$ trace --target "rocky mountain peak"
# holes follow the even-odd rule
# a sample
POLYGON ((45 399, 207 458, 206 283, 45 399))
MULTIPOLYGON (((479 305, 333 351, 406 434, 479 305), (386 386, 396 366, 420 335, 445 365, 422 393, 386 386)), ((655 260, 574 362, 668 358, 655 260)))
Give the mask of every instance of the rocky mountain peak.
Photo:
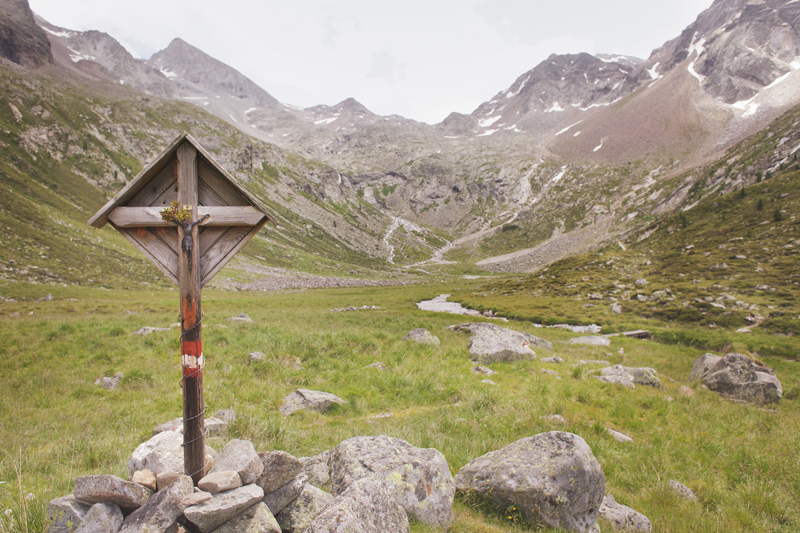
POLYGON ((600 106, 608 105, 631 92, 638 87, 643 76, 638 67, 642 60, 628 56, 595 56, 585 53, 559 55, 553 54, 531 70, 522 75, 507 89, 497 94, 492 100, 481 105, 472 114, 483 128, 493 132, 502 130, 538 132, 543 125, 559 125, 562 121, 546 115, 560 113, 570 109, 584 111, 600 106))
POLYGON ((44 31, 37 26, 27 0, 3 0, 0 4, 0 56, 24 67, 35 68, 47 63, 53 63, 53 58, 49 41, 44 31))
POLYGON ((669 71, 688 60, 686 67, 693 76, 697 78, 705 92, 727 104, 745 103, 766 87, 800 67, 800 4, 792 0, 716 0, 711 7, 699 15, 695 22, 685 29, 680 36, 656 50, 648 61, 648 66, 661 72, 669 71))
POLYGON ((179 38, 175 38, 165 49, 156 53, 147 61, 147 65, 161 72, 175 84, 182 98, 215 98, 227 97, 239 101, 242 105, 275 108, 284 108, 277 100, 251 80, 233 68, 218 60, 179 38))

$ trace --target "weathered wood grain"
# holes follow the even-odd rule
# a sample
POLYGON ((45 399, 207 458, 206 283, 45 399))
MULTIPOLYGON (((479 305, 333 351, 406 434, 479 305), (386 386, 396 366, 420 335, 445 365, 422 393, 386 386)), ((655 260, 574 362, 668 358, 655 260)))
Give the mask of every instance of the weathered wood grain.
MULTIPOLYGON (((135 246, 160 270, 174 283, 178 285, 178 260, 177 253, 152 231, 147 228, 117 228, 123 236, 135 246)), ((177 230, 173 230, 175 234, 175 238, 177 241, 177 230)))
MULTIPOLYGON (((190 230, 194 245, 190 249, 182 246, 178 258, 178 277, 180 290, 181 314, 181 348, 183 359, 184 473, 192 477, 196 485, 205 475, 204 461, 205 455, 203 380, 202 366, 198 361, 202 354, 202 345, 201 324, 202 318, 201 299, 199 241, 199 229, 195 224, 190 230), (194 358, 194 363, 187 363, 187 359, 194 358)), ((178 200, 180 204, 192 207, 190 222, 198 220, 198 196, 197 151, 191 142, 185 142, 177 148, 178 200)), ((184 228, 179 225, 178 230, 181 242, 185 239, 184 228)))
MULTIPOLYGON (((253 206, 198 206, 196 217, 201 218, 207 214, 211 216, 201 222, 200 226, 238 226, 243 225, 252 226, 258 224, 266 216, 253 206)), ((117 227, 158 227, 175 226, 174 222, 162 220, 160 213, 162 207, 116 207, 108 216, 109 220, 117 227)))
POLYGON ((165 168, 143 187, 141 191, 129 201, 127 205, 133 207, 141 207, 153 205, 159 197, 171 191, 172 195, 176 197, 174 190, 176 186, 176 167, 175 160, 171 160, 165 167, 165 168))
MULTIPOLYGON (((234 245, 221 257, 217 260, 215 265, 209 271, 208 268, 213 261, 209 258, 204 266, 202 277, 202 285, 205 286, 232 258, 269 220, 265 217, 259 224, 250 228, 242 227, 238 230, 248 230, 236 243, 233 234, 228 242, 234 245)), ((220 253, 226 246, 220 245, 224 239, 221 239, 219 249, 220 253)), ((238 228, 231 228, 230 233, 238 228)))

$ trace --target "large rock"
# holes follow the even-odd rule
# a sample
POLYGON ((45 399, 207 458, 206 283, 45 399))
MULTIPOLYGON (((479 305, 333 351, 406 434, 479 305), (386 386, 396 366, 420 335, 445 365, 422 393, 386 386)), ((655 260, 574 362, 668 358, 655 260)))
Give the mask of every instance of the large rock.
POLYGON ((291 481, 303 472, 303 462, 299 459, 284 451, 273 451, 269 452, 260 452, 258 455, 263 465, 263 471, 256 482, 264 491, 267 494, 277 490, 291 481))
POLYGON ((227 443, 223 449, 214 459, 214 464, 209 473, 229 471, 234 471, 238 473, 241 479, 242 485, 247 485, 256 481, 263 471, 264 466, 252 443, 246 440, 234 439, 227 443))
POLYGON ((221 471, 211 473, 203 477, 197 484, 198 488, 211 494, 215 494, 241 487, 242 483, 240 475, 235 471, 221 471))
POLYGON ((237 517, 227 522, 215 530, 214 533, 281 533, 280 527, 273 515, 264 503, 258 503, 247 510, 237 517))
POLYGON ((341 494, 332 500, 310 524, 304 533, 406 533, 410 531, 408 519, 404 509, 396 501, 393 493, 384 482, 363 478, 353 483, 341 494))
POLYGON ((167 431, 158 434, 141 444, 134 450, 128 461, 128 468, 131 475, 136 471, 148 469, 157 476, 161 473, 168 472, 184 472, 183 437, 179 432, 167 431))
POLYGON ((286 397, 282 405, 279 410, 285 416, 291 415, 295 411, 306 409, 321 412, 326 412, 334 404, 344 404, 348 402, 331 393, 316 391, 305 389, 298 389, 286 397))
POLYGON ((438 450, 417 448, 402 439, 384 436, 356 437, 343 441, 331 451, 330 465, 332 493, 339 496, 354 482, 360 479, 368 478, 386 482, 394 496, 409 516, 429 525, 444 528, 449 527, 452 521, 452 507, 455 488, 448 464, 443 455, 438 450))
POLYGON ((440 339, 435 336, 426 329, 422 328, 418 328, 411 331, 400 340, 418 342, 416 343, 436 346, 440 346, 440 339))
POLYGON ((330 450, 326 450, 315 456, 299 458, 303 463, 303 471, 308 477, 308 482, 313 485, 319 488, 325 488, 328 484, 330 480, 330 468, 329 464, 330 454, 330 450))
POLYGON ((119 506, 113 503, 95 503, 86 514, 83 520, 76 530, 76 533, 118 533, 123 522, 123 515, 119 506))
POLYGON ((50 527, 47 533, 74 533, 92 506, 76 499, 74 495, 69 495, 51 500, 48 505, 47 512, 50 523, 50 527))
POLYGON ((699 357, 694 363, 690 375, 690 380, 696 380, 703 381, 713 366, 723 358, 711 353, 707 353, 699 357))
POLYGON ((604 498, 599 510, 599 516, 611 523, 614 531, 627 531, 649 533, 653 530, 651 523, 647 517, 631 508, 617 503, 611 494, 607 494, 604 498))
POLYGON ((296 498, 279 513, 276 516, 278 523, 283 531, 298 532, 304 532, 314 519, 333 498, 331 495, 311 485, 306 484, 303 489, 302 493, 296 498))
POLYGON ((533 524, 581 532, 596 531, 598 510, 602 502, 605 490, 605 479, 601 468, 585 441, 578 436, 570 433, 554 431, 519 440, 505 447, 473 460, 462 468, 454 479, 459 491, 473 492, 490 500, 504 508, 514 504, 523 512, 533 524))
POLYGON ((120 533, 159 533, 164 531, 172 525, 183 512, 185 508, 182 500, 193 493, 194 486, 191 478, 185 475, 176 480, 163 490, 158 492, 143 506, 128 516, 123 523, 120 533))
POLYGON ((647 367, 641 367, 637 368, 631 367, 625 367, 621 365, 615 365, 601 370, 601 376, 597 377, 602 381, 612 383, 616 383, 633 388, 632 383, 659 388, 663 388, 657 373, 654 369, 647 367))
POLYGON ((76 478, 74 484, 74 494, 77 499, 83 502, 93 504, 97 503, 112 502, 116 504, 125 511, 132 511, 144 505, 153 493, 150 489, 136 483, 130 482, 113 475, 91 475, 76 478))
MULTIPOLYGON (((228 423, 216 417, 209 417, 204 419, 207 437, 223 436, 227 433, 228 423)), ((182 418, 177 418, 167 422, 166 422, 157 426, 153 429, 152 436, 167 431, 174 431, 183 434, 184 430, 182 418)))
POLYGON ((530 346, 538 346, 552 350, 552 343, 524 332, 520 332, 487 323, 473 323, 450 326, 449 330, 470 332, 472 336, 468 346, 469 352, 473 359, 483 363, 488 364, 499 361, 513 361, 525 359, 535 359, 536 355, 530 346))
POLYGON ((581 337, 572 338, 567 341, 571 344, 578 344, 598 346, 610 346, 610 339, 605 336, 583 336, 581 337))
POLYGON ((288 483, 274 491, 266 494, 262 500, 268 507, 271 513, 277 516, 284 508, 301 494, 306 484, 308 477, 304 474, 300 474, 288 483))
POLYGON ((771 369, 755 363, 745 355, 734 353, 730 353, 722 357, 705 354, 694 363, 690 378, 699 380, 711 390, 727 398, 758 404, 774 403, 779 401, 783 393, 782 385, 771 369))
POLYGON ((250 484, 233 490, 216 494, 209 500, 200 504, 187 507, 183 513, 187 520, 198 527, 202 533, 209 533, 259 502, 264 496, 262 489, 254 484, 250 484))

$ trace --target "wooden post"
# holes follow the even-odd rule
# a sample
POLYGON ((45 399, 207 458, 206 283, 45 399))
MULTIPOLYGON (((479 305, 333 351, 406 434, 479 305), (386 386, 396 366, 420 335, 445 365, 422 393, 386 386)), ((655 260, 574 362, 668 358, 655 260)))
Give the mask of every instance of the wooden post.
MULTIPOLYGON (((181 341, 183 384, 184 460, 184 474, 191 476, 195 485, 205 476, 205 436, 203 388, 203 358, 201 328, 202 313, 201 304, 199 237, 199 229, 197 225, 190 225, 191 246, 187 241, 184 228, 179 225, 178 231, 181 244, 178 266, 180 295, 181 341)), ((197 221, 198 204, 197 150, 189 143, 184 143, 177 149, 178 167, 178 201, 181 206, 191 206, 191 216, 188 222, 197 221)))

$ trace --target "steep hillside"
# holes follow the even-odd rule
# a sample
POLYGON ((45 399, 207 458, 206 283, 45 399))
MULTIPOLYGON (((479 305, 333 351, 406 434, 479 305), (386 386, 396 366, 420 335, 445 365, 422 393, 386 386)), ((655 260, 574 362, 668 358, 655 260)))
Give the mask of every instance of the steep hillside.
POLYGON ((51 63, 53 59, 46 35, 37 25, 26 0, 5 0, 0 6, 0 56, 16 64, 30 68, 35 68, 46 63, 51 63))
MULTIPOLYGON (((140 256, 112 230, 91 231, 85 227, 88 217, 181 131, 191 132, 216 158, 270 208, 281 227, 264 229, 245 249, 239 274, 223 272, 220 278, 253 279, 252 265, 341 275, 343 267, 356 277, 393 275, 387 259, 391 246, 384 236, 393 220, 361 197, 355 187, 348 186, 352 179, 322 164, 309 161, 249 137, 193 105, 143 96, 140 92, 96 84, 79 86, 65 83, 63 70, 53 67, 43 71, 14 71, 0 67, 0 92, 6 105, 0 108, 0 175, 7 193, 2 198, 1 222, 6 232, 1 254, 5 280, 37 283, 88 284, 124 286, 164 282, 140 256)), ((411 255, 432 247, 424 237, 429 231, 419 227, 417 232, 393 235, 391 242, 405 246, 411 255)))

